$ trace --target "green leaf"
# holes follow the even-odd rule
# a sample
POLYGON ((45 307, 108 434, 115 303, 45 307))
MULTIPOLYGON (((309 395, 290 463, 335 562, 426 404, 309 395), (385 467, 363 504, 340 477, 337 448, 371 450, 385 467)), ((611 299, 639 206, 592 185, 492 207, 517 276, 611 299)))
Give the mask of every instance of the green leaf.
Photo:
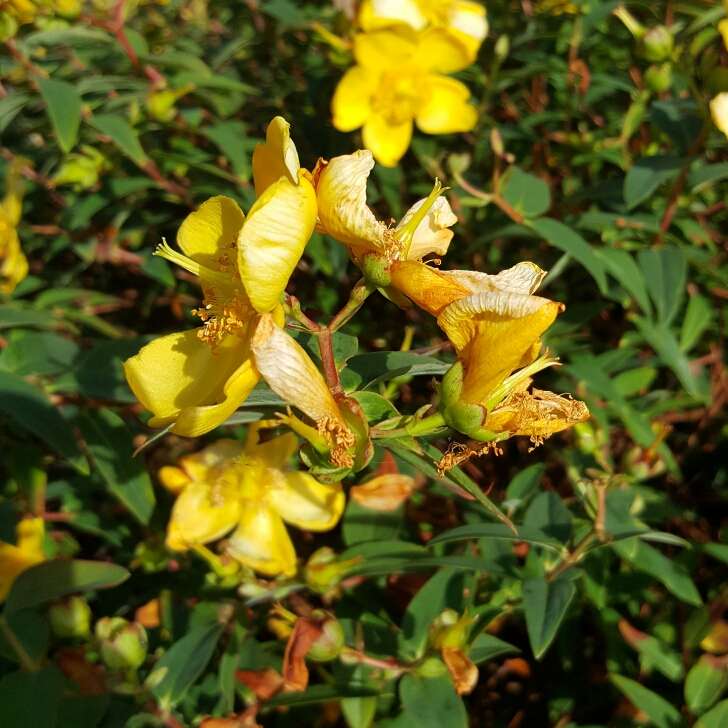
POLYGON ((604 292, 608 289, 606 268, 605 264, 592 247, 579 235, 563 223, 550 218, 539 218, 525 222, 537 233, 551 245, 570 255, 587 270, 598 284, 600 291, 604 292))
POLYGON ((55 560, 44 562, 32 567, 19 575, 13 584, 7 598, 5 609, 6 617, 19 610, 36 606, 50 600, 76 592, 115 587, 128 579, 131 573, 125 568, 116 564, 97 561, 75 560, 55 560))
POLYGON ((681 655, 674 651, 663 641, 658 638, 635 629, 624 620, 619 623, 620 631, 626 642, 642 655, 642 669, 646 672, 656 669, 673 682, 678 682, 682 680, 685 673, 681 655))
POLYGON ((672 138, 683 149, 690 147, 697 138, 703 125, 699 107, 694 99, 671 98, 673 99, 651 101, 650 110, 650 120, 663 132, 672 138))
POLYGON ((505 499, 501 506, 507 510, 522 507, 534 496, 538 489, 545 471, 545 465, 541 463, 537 463, 526 468, 518 472, 511 481, 506 490, 505 499))
POLYGON ((96 728, 101 721, 110 705, 111 699, 110 694, 100 695, 79 696, 63 695, 60 702, 57 728, 96 728))
POLYGON ((354 356, 347 362, 347 368, 349 379, 347 383, 350 387, 358 389, 368 388, 382 382, 402 376, 414 376, 421 375, 440 376, 446 372, 451 366, 432 357, 406 352, 393 351, 368 353, 354 356))
POLYGON ((680 307, 685 293, 685 287, 687 268, 687 261, 683 250, 676 246, 662 246, 664 247, 639 250, 638 263, 657 311, 658 321, 666 325, 672 321, 680 307))
POLYGON ((76 469, 85 474, 89 472, 87 461, 81 454, 76 440, 70 426, 50 401, 44 392, 15 374, 0 370, 0 408, 16 421, 20 425, 43 440, 60 455, 68 460, 76 469))
POLYGON ((36 672, 12 672, 5 675, 0 682, 0 728, 55 728, 58 718, 59 702, 64 681, 63 674, 55 667, 47 667, 36 672))
POLYGON ((468 656, 475 665, 488 661, 494 660, 504 655, 522 652, 518 648, 490 634, 483 632, 476 638, 471 647, 468 656))
POLYGON ((625 176, 623 190, 624 199, 628 210, 631 210, 650 197, 659 187, 663 183, 675 175, 690 161, 682 157, 666 156, 651 156, 636 159, 625 176))
POLYGON ((703 714, 695 724, 693 728, 725 728, 728 724, 728 700, 723 700, 709 711, 703 714))
POLYGON ((46 80, 40 79, 37 83, 53 126, 56 132, 59 145, 64 152, 69 153, 75 145, 77 139, 81 121, 81 102, 75 87, 66 81, 50 79, 46 80))
POLYGON ((540 531, 561 543, 566 544, 571 537, 572 525, 572 515, 560 497, 551 490, 540 494, 534 499, 525 514, 523 527, 540 531))
POLYGON ((16 308, 9 306, 0 305, 0 330, 10 328, 20 327, 45 328, 56 328, 59 324, 59 320, 47 312, 16 308))
POLYGON ((370 728, 374 720, 376 714, 378 702, 378 698, 374 696, 369 697, 356 697, 342 698, 341 703, 341 709, 348 728, 370 728))
POLYGON ((463 701, 456 693, 451 677, 446 673, 437 677, 426 678, 411 674, 405 674, 399 682, 399 694, 403 710, 412 725, 422 728, 468 728, 468 716, 463 701))
POLYGON ((30 100, 32 97, 30 94, 17 92, 9 94, 0 100, 0 133, 6 129, 15 117, 30 100))
POLYGON ((728 178, 728 161, 719 163, 700 166, 689 174, 687 182, 693 192, 697 192, 701 188, 709 186, 712 183, 728 178))
POLYGON ((712 321, 714 309, 709 299, 699 294, 695 294, 689 298, 688 304, 681 328, 679 342, 679 348, 684 353, 688 353, 693 349, 700 339, 702 335, 710 325, 712 321))
POLYGON ((544 577, 530 577, 523 580, 522 588, 524 608, 527 630, 532 650, 536 659, 540 659, 548 649, 557 634, 558 629, 577 590, 575 584, 569 578, 558 578, 550 582, 544 577))
POLYGON ((517 533, 504 524, 481 523, 453 528, 439 535, 428 542, 428 547, 446 542, 470 539, 486 538, 500 539, 514 541, 521 541, 551 549, 560 552, 564 549, 562 543, 553 536, 546 533, 539 528, 526 526, 517 526, 517 533))
POLYGON ((13 337, 8 346, 0 352, 0 368, 21 376, 43 376, 54 375, 69 369, 80 350, 78 346, 69 340, 50 332, 43 332, 27 331, 13 337))
POLYGON ((609 273, 632 295, 648 318, 652 316, 652 307, 645 283, 645 279, 637 264, 631 254, 624 250, 605 247, 594 250, 597 257, 603 260, 609 273))
POLYGON ((246 137, 246 126, 239 120, 230 120, 218 123, 203 130, 210 140, 214 142, 220 150, 231 162, 236 175, 247 182, 251 176, 250 156, 252 144, 246 137))
POLYGON ((109 137, 119 149, 140 167, 144 167, 149 160, 139 141, 137 133, 123 117, 113 114, 95 115, 91 120, 92 125, 101 133, 109 137))
POLYGON ((728 673, 724 658, 719 658, 709 654, 703 654, 691 668, 688 673, 685 680, 684 691, 687 706, 694 715, 700 715, 712 707, 719 699, 728 685, 728 673))
POLYGON ((612 547, 617 554, 639 570, 648 574, 660 582, 674 595, 685 602, 698 606, 702 604, 702 600, 698 591, 684 567, 680 564, 667 558, 661 553, 638 538, 634 538, 613 543, 612 547))
POLYGON ((639 367, 619 373, 613 380, 613 383, 618 392, 625 397, 636 395, 641 391, 648 389, 656 377, 658 372, 654 367, 639 367))
POLYGON ((150 477, 146 470, 143 457, 134 457, 135 449, 132 436, 123 420, 108 409, 95 409, 88 411, 79 417, 78 425, 95 463, 109 490, 125 504, 139 521, 144 524, 148 523, 154 509, 156 501, 150 477))
POLYGON ((684 722, 678 710, 659 695, 631 679, 618 675, 613 674, 609 677, 616 686, 635 707, 647 714, 654 724, 660 728, 685 728, 684 722))
POLYGON ((388 513, 376 512, 361 505, 352 499, 349 499, 342 520, 342 535, 345 543, 349 546, 365 542, 387 542, 393 540, 403 530, 404 518, 404 509, 400 508, 388 513))
POLYGON ((531 174, 524 172, 516 166, 512 166, 503 181, 502 196, 510 206, 527 218, 534 218, 546 213, 551 206, 551 194, 548 184, 543 180, 531 174))
POLYGON ((168 709, 180 702, 189 688, 197 679, 205 668, 211 657, 224 628, 223 624, 206 625, 193 629, 173 645, 155 665, 154 670, 166 669, 167 671, 162 679, 152 690, 163 709, 168 709))
POLYGON ((389 692, 382 692, 376 689, 342 685, 318 685, 309 686, 303 693, 280 693, 265 703, 266 708, 274 709, 280 707, 288 706, 293 707, 317 704, 324 702, 346 698, 363 697, 393 698, 393 694, 389 692))
MULTIPOLYGON (((27 654, 37 664, 47 652, 50 641, 50 630, 47 620, 35 611, 29 610, 20 610, 0 619, 4 621, 15 637, 20 643, 27 654)), ((8 640, 4 631, 0 630, 0 654, 12 661, 17 662, 21 659, 14 647, 8 640)))

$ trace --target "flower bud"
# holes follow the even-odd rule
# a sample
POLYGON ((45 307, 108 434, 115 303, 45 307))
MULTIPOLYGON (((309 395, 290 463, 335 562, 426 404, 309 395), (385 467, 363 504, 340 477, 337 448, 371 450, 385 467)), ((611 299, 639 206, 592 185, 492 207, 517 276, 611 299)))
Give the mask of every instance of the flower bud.
MULTIPOLYGON (((343 629, 336 619, 327 615, 327 617, 320 626, 323 633, 319 638, 309 649, 306 656, 312 660, 318 662, 326 662, 335 659, 344 647, 345 638, 343 629)), ((314 614, 318 615, 318 609, 314 614)))
POLYGON ((95 161, 85 156, 77 154, 69 154, 51 179, 56 186, 66 184, 71 185, 75 191, 82 191, 87 190, 97 184, 99 177, 98 168, 95 161))
POLYGON ((654 451, 647 451, 638 446, 634 446, 625 452, 622 459, 622 466, 625 473, 638 481, 648 480, 661 474, 665 471, 665 465, 664 458, 658 453, 654 451))
POLYGON ((503 157, 505 150, 502 138, 498 129, 494 127, 490 132, 490 143, 492 148, 495 155, 499 157, 503 157))
POLYGON ((467 617, 467 612, 460 616, 453 609, 446 609, 435 619, 430 628, 430 644, 437 649, 450 648, 455 648, 462 649, 466 644, 468 639, 470 626, 474 620, 467 617))
POLYGON ((96 635, 100 642, 102 660, 109 668, 117 670, 134 670, 141 666, 146 658, 148 643, 146 629, 137 622, 131 622, 119 617, 106 617, 99 620, 96 625, 96 635))
POLYGON ((422 662, 416 670, 417 673, 423 677, 438 677, 444 674, 447 670, 447 668, 440 658, 434 657, 429 657, 422 662))
POLYGON ((367 251, 362 258, 362 265, 361 269, 364 276, 370 282, 378 287, 388 287, 391 283, 391 261, 386 257, 374 251, 367 251))
POLYGON ((508 35, 501 35, 496 42, 494 48, 494 53, 496 58, 501 62, 505 60, 509 54, 510 48, 510 41, 508 35))
POLYGON ((175 118, 178 112, 175 103, 182 97, 195 89, 194 84, 187 84, 180 89, 175 90, 171 89, 164 89, 153 91, 148 95, 146 104, 150 115, 159 122, 168 122, 175 118))
POLYGON ((91 609, 85 600, 77 596, 72 596, 63 602, 54 604, 49 607, 47 615, 53 635, 61 639, 76 638, 86 638, 90 632, 91 609))
POLYGON ((660 65, 654 64, 649 67, 645 72, 643 80, 645 88, 655 93, 660 93, 669 90, 672 84, 672 63, 665 63, 660 65))
POLYGON ((311 589, 320 593, 327 593, 338 586, 348 571, 363 560, 359 557, 345 561, 340 561, 338 556, 330 547, 322 547, 312 554, 304 569, 304 577, 307 584, 311 589))
POLYGON ((645 33, 641 39, 641 53, 645 60, 651 63, 658 63, 667 60, 671 55, 674 48, 674 39, 669 29, 661 25, 652 28, 645 33))

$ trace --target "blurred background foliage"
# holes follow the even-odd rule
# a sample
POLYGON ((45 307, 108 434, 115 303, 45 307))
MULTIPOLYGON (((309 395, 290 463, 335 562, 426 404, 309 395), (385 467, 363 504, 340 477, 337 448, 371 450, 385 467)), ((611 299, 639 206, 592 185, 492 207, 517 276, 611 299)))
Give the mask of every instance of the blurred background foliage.
MULTIPOLYGON (((193 278, 151 254, 162 238, 173 240, 183 218, 211 195, 226 194, 248 209, 254 202, 250 156, 275 114, 290 120, 303 167, 361 147, 361 137, 334 130, 329 107, 337 83, 351 63, 352 3, 279 0, 172 0, 168 3, 0 0, 0 176, 8 182, 1 263, 24 264, 9 242, 15 228, 29 273, 0 299, 0 565, 4 610, 0 618, 0 726, 79 728, 135 726, 328 726, 409 728, 725 727, 728 723, 728 551, 725 321, 728 142, 710 119, 709 99, 728 89, 728 55, 718 27, 726 8, 706 1, 639 3, 625 11, 614 2, 500 2, 487 6, 490 31, 474 64, 454 76, 469 87, 480 117, 472 132, 435 137, 417 132, 398 167, 375 167, 367 194, 380 219, 397 219, 440 178, 459 221, 443 267, 495 272, 526 259, 550 271, 540 292, 568 306, 545 338, 564 365, 541 373, 540 385, 585 399, 593 418, 537 448, 516 439, 462 467, 520 529, 520 541, 482 507, 452 495, 429 464, 378 450, 367 473, 396 470, 419 478, 420 491, 386 515, 350 500, 340 527, 325 535, 291 531, 299 555, 309 566, 292 579, 227 581, 194 555, 178 555, 163 546, 172 499, 155 480, 159 469, 221 437, 245 438, 246 423, 273 413, 263 396, 203 441, 164 434, 131 457, 150 434, 120 365, 154 335, 190 328, 199 293, 193 278), (333 661, 312 662, 306 691, 281 692, 275 682, 296 614, 301 624, 334 624, 333 661), (443 649, 456 647, 480 668, 469 695, 458 697, 443 649), (275 624, 269 609, 281 598, 288 613, 275 624), (25 193, 18 221, 12 218, 19 188, 25 193), (6 577, 38 562, 11 587, 6 577)), ((375 294, 337 340, 354 388, 366 384, 407 414, 434 401, 433 372, 413 358, 359 358, 401 348, 448 363, 455 358, 433 318, 414 309, 405 312, 375 294)), ((338 311, 358 277, 342 245, 316 232, 287 290, 320 316, 338 311)))

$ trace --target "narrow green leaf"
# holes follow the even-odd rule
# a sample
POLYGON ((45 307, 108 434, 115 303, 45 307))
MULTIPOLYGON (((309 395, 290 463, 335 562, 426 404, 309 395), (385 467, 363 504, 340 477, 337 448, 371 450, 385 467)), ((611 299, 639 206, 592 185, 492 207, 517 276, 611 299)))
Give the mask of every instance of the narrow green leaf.
POLYGON ((341 685, 319 685, 311 685, 303 693, 280 693, 265 703, 266 708, 273 709, 280 707, 296 707, 316 704, 333 700, 354 697, 372 697, 391 698, 395 696, 390 692, 382 692, 374 688, 369 688, 341 685))
POLYGON ((70 426, 50 401, 44 392, 15 374, 0 370, 0 410, 4 411, 20 425, 43 440, 60 455, 65 458, 80 472, 88 474, 89 470, 87 461, 81 454, 76 440, 70 426))
POLYGON ((659 695, 631 679, 619 675, 611 674, 610 679, 632 704, 640 710, 644 711, 658 728, 684 728, 685 724, 678 710, 659 695))
POLYGON ((56 132, 59 145, 64 152, 69 153, 76 144, 81 121, 81 102, 75 87, 66 81, 50 79, 46 80, 40 79, 37 84, 46 105, 46 109, 56 132))
POLYGON ((177 704, 184 696, 189 687, 195 682, 206 666, 224 629, 223 625, 215 623, 211 625, 206 625, 193 629, 173 645, 155 665, 155 670, 166 668, 167 672, 159 683, 151 690, 162 706, 167 709, 177 704))
POLYGON ((405 674, 399 682, 399 693, 403 711, 408 717, 411 723, 419 728, 468 728, 468 715, 462 700, 456 693, 451 677, 446 673, 437 677, 425 678, 410 674, 405 674))
POLYGON ((520 653, 518 648, 490 634, 484 632, 476 638, 471 647, 468 656, 475 665, 496 659, 507 654, 520 653))
POLYGON ((113 563, 79 560, 55 560, 43 562, 21 573, 14 582, 8 595, 4 614, 8 616, 14 612, 36 606, 52 599, 76 592, 113 587, 125 581, 131 575, 126 568, 113 563))
POLYGON ((728 161, 719 163, 701 166, 688 175, 688 186, 691 188, 700 188, 710 185, 712 183, 728 178, 728 161))
POLYGON ((529 577, 523 581, 522 588, 525 615, 528 634, 532 650, 536 659, 540 659, 548 649, 556 635, 570 603, 577 591, 574 582, 567 578, 556 579, 550 583, 545 577, 529 577))
POLYGON ((561 552, 564 546, 560 541, 539 528, 526 526, 517 526, 516 534, 506 524, 498 524, 482 523, 459 527, 448 530, 429 541, 427 545, 431 546, 446 542, 469 539, 488 538, 516 541, 522 541, 561 552))
POLYGON ((690 297, 680 332, 679 343, 680 350, 684 353, 688 353, 693 349, 700 339, 702 335, 710 325, 713 317, 714 309, 709 299, 699 294, 696 294, 690 297))
POLYGON ((685 680, 684 691, 687 706, 694 715, 700 715, 712 707, 718 700, 728 686, 728 674, 725 659, 708 654, 703 654, 691 668, 688 673, 685 680))
POLYGON ((644 277, 633 257, 629 252, 614 248, 604 247, 595 250, 595 254, 603 260, 609 273, 632 295, 648 318, 652 316, 652 307, 645 283, 644 277))
POLYGON ((148 524, 156 502, 150 477, 146 470, 143 457, 134 457, 135 449, 131 434, 122 419, 108 409, 87 410, 78 420, 80 429, 95 463, 109 490, 121 500, 141 523, 148 524))
POLYGON ((710 710, 702 715, 693 728, 725 728, 728 724, 728 700, 723 700, 710 710))
POLYGON ((685 286, 687 271, 687 260, 682 249, 676 246, 664 246, 659 248, 642 249, 638 253, 638 263, 657 311, 658 321, 666 325, 671 322, 682 304, 685 293, 685 286))
POLYGON ((678 173, 681 168, 688 164, 689 160, 681 157, 667 156, 640 157, 632 164, 625 177, 623 191, 624 199, 628 209, 631 210, 648 198, 658 189, 660 185, 678 173))
POLYGON ((587 270, 598 284, 600 291, 604 292, 608 289, 606 266, 602 259, 597 256, 596 252, 583 238, 562 222, 549 218, 540 218, 524 222, 551 245, 569 254, 587 270))
POLYGON ((356 697, 342 698, 341 703, 341 709, 347 724, 348 728, 370 728, 374 720, 376 713, 378 702, 378 698, 374 696, 368 697, 356 697))
POLYGON ((145 166, 149 160, 139 141, 137 133, 123 117, 113 114, 95 115, 91 120, 92 125, 101 133, 111 138, 114 144, 135 163, 141 167, 145 166))
POLYGON ((547 491, 538 495, 531 504, 525 514, 523 527, 540 531, 561 543, 566 544, 571 537, 572 525, 572 515, 560 497, 552 491, 547 491))

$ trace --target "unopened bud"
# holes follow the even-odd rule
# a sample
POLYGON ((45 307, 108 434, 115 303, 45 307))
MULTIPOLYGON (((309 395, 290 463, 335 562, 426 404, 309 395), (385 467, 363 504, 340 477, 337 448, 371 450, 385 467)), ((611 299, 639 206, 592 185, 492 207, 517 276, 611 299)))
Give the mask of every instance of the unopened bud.
POLYGON ((655 93, 660 93, 669 90, 672 85, 672 63, 665 63, 660 65, 654 64, 649 67, 645 72, 643 79, 645 88, 655 93))
POLYGON ((55 186, 67 184, 72 185, 75 191, 82 191, 87 190, 97 184, 99 177, 98 166, 95 161, 85 156, 77 154, 69 154, 51 179, 55 186))
POLYGON ((321 593, 325 593, 337 587, 348 571, 363 560, 359 557, 345 561, 340 561, 338 556, 330 547, 322 547, 312 554, 307 563, 304 570, 305 581, 310 588, 321 593))
POLYGON ((461 617, 453 609, 446 609, 435 619, 430 628, 430 644, 437 649, 450 648, 456 648, 461 649, 466 645, 468 638, 470 626, 474 620, 469 618, 465 612, 461 617))
POLYGON ((163 89, 151 92, 147 98, 147 108, 151 116, 158 121, 163 122, 168 122, 175 118, 178 112, 175 103, 182 97, 195 89, 194 84, 188 84, 180 89, 175 90, 171 89, 163 89))
POLYGON ((638 446, 634 446, 625 452, 622 459, 622 465, 625 473, 638 481, 642 481, 647 480, 662 474, 665 470, 665 464, 663 456, 656 452, 649 453, 638 446))
POLYGON ((47 614, 52 634, 60 639, 79 638, 86 638, 90 632, 91 609, 85 600, 77 596, 72 596, 65 601, 50 606, 47 614))
POLYGON ((119 617, 106 617, 99 620, 96 625, 96 635, 101 644, 101 656, 104 663, 110 668, 116 670, 134 670, 141 666, 146 658, 148 643, 146 629, 137 622, 131 622, 119 617))
POLYGON ((501 62, 505 60, 509 54, 510 48, 510 41, 508 35, 501 35, 496 42, 494 48, 494 53, 496 58, 501 62))
POLYGON ((323 633, 313 645, 309 649, 306 656, 312 660, 318 662, 326 662, 334 659, 340 654, 345 642, 345 637, 343 629, 337 620, 332 617, 327 617, 320 626, 323 633))
POLYGON ((443 418, 448 425, 457 431, 470 436, 474 436, 484 425, 487 414, 486 408, 481 405, 463 402, 461 401, 447 406, 442 412, 443 418))
POLYGON ((502 138, 498 129, 494 127, 490 132, 490 143, 492 148, 495 155, 499 157, 503 157, 505 150, 502 138))
POLYGON ((375 251, 367 251, 362 258, 362 273, 367 280, 378 287, 388 287, 391 283, 391 262, 384 256, 375 251))
POLYGON ((658 63, 667 60, 672 54, 674 47, 674 39, 670 31, 667 27, 660 25, 652 28, 645 33, 641 39, 641 49, 643 57, 650 63, 658 63))
POLYGON ((447 670, 447 668, 440 658, 430 657, 425 659, 416 670, 417 673, 423 677, 438 677, 444 674, 447 670))

